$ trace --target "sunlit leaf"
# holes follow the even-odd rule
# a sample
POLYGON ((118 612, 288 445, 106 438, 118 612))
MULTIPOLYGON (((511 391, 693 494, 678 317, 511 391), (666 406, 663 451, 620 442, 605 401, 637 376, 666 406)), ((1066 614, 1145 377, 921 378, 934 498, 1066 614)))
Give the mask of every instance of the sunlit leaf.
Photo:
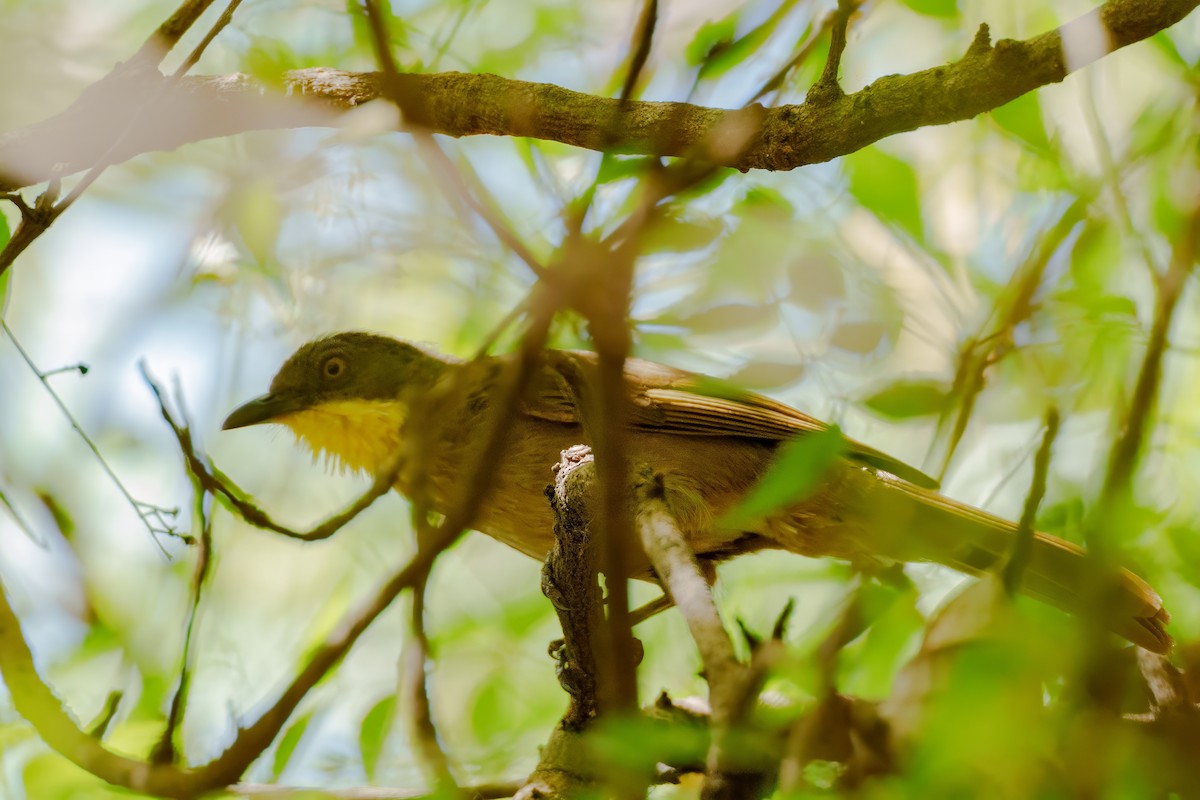
POLYGON ((848 177, 851 194, 866 208, 874 213, 882 220, 898 226, 918 241, 923 241, 923 226, 916 173, 908 163, 875 147, 869 147, 845 157, 844 164, 848 177))
POLYGON ((364 769, 369 781, 374 782, 379 759, 382 752, 395 715, 396 699, 395 695, 388 695, 376 703, 364 717, 359 730, 359 746, 364 769))
POLYGON ((659 318, 656 322, 684 327, 697 332, 710 333, 738 330, 759 330, 774 324, 777 317, 776 307, 744 304, 728 304, 713 307, 682 316, 666 316, 659 318))
POLYGON ((286 728, 281 736, 272 761, 272 775, 277 781, 282 774, 303 737, 307 728, 313 717, 313 712, 310 711, 300 716, 286 728))
POLYGON ((868 408, 882 415, 898 419, 935 415, 945 409, 949 391, 943 381, 927 380, 901 379, 876 392, 863 401, 868 408))
POLYGON ((783 444, 771 466, 754 487, 720 522, 725 528, 747 528, 773 512, 802 501, 814 491, 827 471, 847 449, 840 429, 834 426, 826 430, 803 435, 783 444))
POLYGON ((719 20, 709 21, 700 26, 693 38, 685 50, 685 57, 689 66, 700 66, 729 47, 735 36, 739 13, 733 13, 719 20))
POLYGON ((730 382, 745 387, 755 389, 778 388, 795 384, 803 378, 807 365, 799 359, 795 361, 783 362, 771 362, 753 361, 740 368, 728 378, 730 382))
POLYGON ((839 324, 830 340, 830 346, 846 351, 859 354, 868 354, 877 350, 884 339, 890 332, 891 326, 875 321, 845 322, 839 324))
POLYGON ((643 252, 687 252, 701 249, 710 245, 722 234, 725 228, 720 219, 688 219, 672 216, 667 216, 655 222, 646 233, 643 240, 643 252))
POLYGON ((807 255, 793 262, 789 270, 791 290, 787 298, 792 302, 814 311, 824 311, 828 303, 844 299, 846 288, 842 265, 827 255, 820 252, 807 255))
POLYGON ((990 112, 991 116, 1001 128, 1012 135, 1035 152, 1049 154, 1050 142, 1044 123, 1038 93, 1029 92, 990 112))
POLYGON ((903 0, 904 4, 914 11, 924 15, 952 19, 958 16, 957 0, 903 0))
POLYGON ((704 755, 707 750, 709 738, 707 730, 701 726, 677 724, 642 717, 634 718, 624 717, 604 720, 593 729, 588 738, 590 748, 600 762, 636 774, 652 773, 657 763, 704 763, 704 755))

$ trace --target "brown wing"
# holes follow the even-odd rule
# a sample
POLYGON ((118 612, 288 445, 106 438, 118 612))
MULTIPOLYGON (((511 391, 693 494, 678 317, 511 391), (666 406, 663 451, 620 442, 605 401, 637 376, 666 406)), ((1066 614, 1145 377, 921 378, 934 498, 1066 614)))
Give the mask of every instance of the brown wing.
MULTIPOLYGON (((783 441, 803 434, 829 429, 826 424, 778 401, 740 389, 724 381, 639 359, 628 359, 624 374, 631 391, 634 407, 632 423, 636 428, 699 436, 738 436, 769 441, 783 441)), ((534 417, 564 423, 581 423, 574 397, 584 394, 595 370, 597 361, 595 353, 577 351, 547 351, 543 367, 526 398, 524 412, 534 417)), ((920 471, 873 448, 850 439, 845 439, 850 457, 926 488, 937 488, 937 482, 920 471)))

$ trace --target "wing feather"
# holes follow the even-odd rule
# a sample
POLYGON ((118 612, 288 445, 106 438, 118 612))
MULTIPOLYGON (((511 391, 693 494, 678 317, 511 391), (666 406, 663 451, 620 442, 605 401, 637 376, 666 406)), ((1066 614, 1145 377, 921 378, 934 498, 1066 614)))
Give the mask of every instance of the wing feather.
MULTIPOLYGON (((826 424, 783 403, 712 378, 640 359, 629 359, 626 363, 626 383, 630 387, 634 410, 632 424, 637 429, 697 436, 737 436, 768 441, 782 441, 808 433, 827 430, 826 424)), ((583 392, 594 375, 597 359, 594 353, 578 351, 547 351, 543 366, 526 397, 523 410, 528 416, 566 424, 582 424, 575 398, 583 392)), ((937 482, 920 471, 871 447, 847 438, 846 443, 850 457, 925 488, 937 488, 937 482)))

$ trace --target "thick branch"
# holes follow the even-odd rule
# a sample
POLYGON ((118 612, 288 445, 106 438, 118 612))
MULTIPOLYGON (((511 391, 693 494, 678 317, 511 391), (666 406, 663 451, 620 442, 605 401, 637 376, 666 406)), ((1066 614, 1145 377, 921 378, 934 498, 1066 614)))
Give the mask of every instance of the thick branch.
MULTIPOLYGON (((908 75, 885 76, 858 92, 839 98, 773 108, 717 109, 683 103, 626 101, 589 95, 554 86, 483 75, 452 73, 401 76, 404 92, 417 106, 407 122, 454 137, 484 134, 554 140, 587 149, 647 155, 691 157, 734 168, 784 170, 837 158, 895 133, 972 118, 1034 89, 1063 79, 1069 71, 1063 48, 1064 35, 1071 42, 1071 69, 1176 24, 1200 4, 1200 0, 1111 0, 1059 29, 1025 40, 1002 40, 991 46, 984 27, 962 60, 908 75), (748 147, 740 147, 748 127, 762 132, 748 147)), ((343 112, 382 96, 380 75, 318 68, 286 73, 283 94, 275 93, 246 75, 185 78, 177 88, 142 112, 145 123, 125 137, 111 159, 118 162, 144 152, 173 149, 186 143, 254 130, 337 125, 343 112)), ((8 191, 92 166, 108 149, 132 112, 145 104, 162 78, 152 74, 117 72, 92 87, 63 114, 0 137, 0 191, 8 191)))

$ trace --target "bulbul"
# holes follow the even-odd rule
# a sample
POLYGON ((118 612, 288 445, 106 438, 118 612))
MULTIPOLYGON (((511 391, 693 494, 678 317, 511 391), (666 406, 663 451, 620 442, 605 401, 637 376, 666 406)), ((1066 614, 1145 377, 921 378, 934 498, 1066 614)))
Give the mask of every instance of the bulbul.
MULTIPOLYGON (((846 440, 844 454, 805 499, 748 524, 729 527, 727 514, 769 468, 782 443, 828 427, 815 419, 770 398, 720 385, 714 379, 647 361, 629 359, 624 374, 631 409, 627 441, 631 463, 645 463, 660 475, 667 503, 699 559, 712 563, 746 552, 771 549, 846 559, 860 566, 930 560, 976 576, 1003 563, 1014 549, 1016 525, 935 492, 936 483, 920 472, 862 443, 846 440)), ((412 452, 393 487, 406 496, 420 495, 436 511, 445 513, 483 446, 502 384, 517 364, 514 356, 458 361, 403 341, 363 332, 344 332, 306 343, 283 364, 266 394, 235 409, 224 422, 224 430, 271 422, 288 426, 305 446, 345 469, 385 475, 406 447, 412 452)), ((543 559, 553 544, 553 515, 543 494, 561 450, 589 442, 577 400, 596 361, 593 353, 546 350, 522 399, 518 415, 506 424, 506 447, 474 525, 477 529, 535 558, 543 559)), ((1022 580, 1021 591, 1066 611, 1079 611, 1093 575, 1083 550, 1070 542, 1038 532, 1022 580)), ((1155 591, 1130 571, 1113 574, 1103 613, 1107 627, 1147 650, 1166 653, 1173 643, 1164 628, 1170 617, 1155 591)), ((633 557, 643 577, 652 577, 644 555, 633 557)))

